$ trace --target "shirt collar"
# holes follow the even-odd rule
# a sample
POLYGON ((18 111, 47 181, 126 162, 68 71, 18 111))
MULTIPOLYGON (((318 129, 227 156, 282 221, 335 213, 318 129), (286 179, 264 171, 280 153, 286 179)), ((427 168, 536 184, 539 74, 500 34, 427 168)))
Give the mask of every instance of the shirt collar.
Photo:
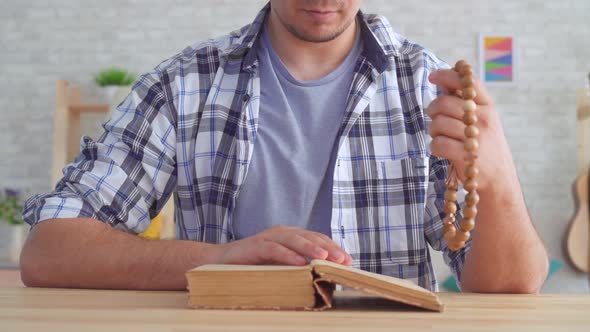
MULTIPOLYGON (((401 45, 399 38, 395 38, 391 27, 386 19, 377 15, 365 15, 360 10, 357 16, 361 25, 361 31, 364 47, 362 54, 375 69, 380 73, 386 70, 389 65, 391 57, 397 54, 401 45)), ((260 11, 253 22, 249 25, 243 28, 241 35, 232 48, 228 49, 224 54, 231 60, 238 60, 242 61, 242 69, 246 71, 252 71, 257 65, 257 53, 254 46, 260 34, 263 25, 270 11, 270 1, 260 11)))

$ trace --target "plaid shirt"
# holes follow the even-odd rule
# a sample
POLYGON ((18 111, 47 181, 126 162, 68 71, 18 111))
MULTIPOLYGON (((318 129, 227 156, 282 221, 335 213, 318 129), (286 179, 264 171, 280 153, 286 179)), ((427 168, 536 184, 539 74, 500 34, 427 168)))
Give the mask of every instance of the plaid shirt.
MULTIPOLYGON (((235 202, 248 170, 257 135, 260 97, 260 84, 256 51, 253 47, 269 9, 268 4, 252 23, 226 36, 190 47, 142 76, 135 84, 131 93, 104 125, 105 131, 97 142, 85 136, 81 142, 81 154, 64 169, 64 178, 58 183, 54 192, 35 196, 27 201, 24 211, 25 220, 32 226, 46 219, 82 217, 97 219, 130 233, 139 233, 145 230, 170 196, 174 194, 177 238, 212 243, 225 243, 234 240, 232 214, 235 202)), ((338 152, 334 175, 331 229, 333 240, 353 256, 356 268, 412 280, 426 289, 437 290, 437 285, 428 247, 444 251, 445 260, 458 279, 469 246, 457 252, 450 252, 442 240, 443 199, 448 162, 431 155, 429 150, 428 119, 424 113, 425 108, 441 92, 426 79, 430 72, 447 66, 428 51, 395 33, 385 18, 359 13, 364 49, 356 65, 344 119, 338 134, 338 152)))

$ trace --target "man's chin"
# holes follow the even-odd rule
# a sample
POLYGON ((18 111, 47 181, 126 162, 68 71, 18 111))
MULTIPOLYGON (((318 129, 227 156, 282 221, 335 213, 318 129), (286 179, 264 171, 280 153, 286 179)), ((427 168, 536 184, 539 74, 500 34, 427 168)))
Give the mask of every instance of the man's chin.
POLYGON ((298 38, 304 41, 312 43, 326 43, 331 41, 337 38, 339 36, 337 35, 334 35, 330 36, 309 36, 299 37, 298 35, 298 38))
POLYGON ((299 29, 288 29, 295 37, 306 42, 315 43, 324 43, 329 42, 339 37, 345 30, 335 29, 331 30, 327 29, 324 31, 318 31, 318 29, 313 30, 309 31, 302 31, 299 29))

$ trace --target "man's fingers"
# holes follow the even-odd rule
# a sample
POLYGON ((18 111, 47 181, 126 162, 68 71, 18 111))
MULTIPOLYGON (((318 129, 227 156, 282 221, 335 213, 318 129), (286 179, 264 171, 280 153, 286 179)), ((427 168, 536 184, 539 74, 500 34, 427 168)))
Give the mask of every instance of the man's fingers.
POLYGON ((430 126, 429 133, 431 137, 435 138, 439 136, 445 136, 454 140, 463 141, 465 138, 465 131, 466 125, 462 121, 455 118, 449 117, 445 115, 439 115, 434 118, 430 126))
POLYGON ((286 234, 277 238, 277 242, 282 245, 290 249, 303 256, 309 257, 311 259, 326 259, 329 255, 328 250, 324 249, 321 245, 310 240, 304 237, 298 233, 294 233, 286 234))
MULTIPOLYGON (((436 71, 430 74, 429 81, 434 84, 441 86, 443 89, 452 90, 459 90, 463 89, 464 85, 458 73, 451 69, 445 69, 436 71)), ((474 100, 478 105, 487 105, 492 103, 492 100, 487 90, 483 84, 477 79, 475 79, 475 89, 477 95, 474 100)))
POLYGON ((327 250, 329 254, 326 259, 340 264, 348 265, 352 264, 352 257, 337 245, 333 240, 322 234, 309 232, 304 236, 317 243, 320 243, 323 248, 327 250))
POLYGON ((326 259, 332 261, 345 265, 352 265, 353 259, 348 253, 334 242, 331 238, 324 234, 310 231, 303 230, 304 237, 310 236, 317 239, 323 243, 322 247, 329 251, 329 257, 326 259))
POLYGON ((427 113, 429 117, 434 118, 440 115, 445 115, 459 120, 463 119, 464 112, 463 107, 465 101, 460 98, 455 96, 447 95, 442 95, 431 102, 427 109, 427 113))
POLYGON ((438 136, 434 137, 431 143, 431 150, 434 155, 442 158, 450 160, 454 162, 464 160, 464 153, 463 142, 446 136, 438 136))
POLYGON ((346 265, 352 265, 352 257, 336 244, 332 239, 321 233, 299 229, 299 228, 283 226, 275 226, 267 231, 265 236, 266 240, 275 242, 293 251, 302 256, 312 259, 318 259, 327 260, 346 265))
POLYGON ((308 264, 308 262, 306 258, 294 251, 278 243, 268 240, 262 241, 262 245, 257 248, 260 259, 265 262, 271 262, 276 264, 293 265, 299 266, 308 264))
MULTIPOLYGON (((442 95, 431 102, 426 111, 428 116, 434 120, 436 118, 442 115, 462 121, 465 113, 464 107, 465 101, 457 96, 451 95, 442 95)), ((490 107, 484 106, 479 106, 476 111, 478 127, 486 127, 493 117, 489 112, 490 107)))

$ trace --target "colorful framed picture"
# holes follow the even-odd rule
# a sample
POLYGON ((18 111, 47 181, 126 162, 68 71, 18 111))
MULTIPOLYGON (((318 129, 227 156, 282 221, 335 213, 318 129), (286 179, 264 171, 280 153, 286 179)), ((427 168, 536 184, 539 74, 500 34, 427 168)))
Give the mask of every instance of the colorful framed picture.
POLYGON ((487 84, 491 84, 506 85, 515 84, 517 80, 517 44, 515 35, 503 34, 482 34, 479 41, 480 57, 480 78, 487 84))

